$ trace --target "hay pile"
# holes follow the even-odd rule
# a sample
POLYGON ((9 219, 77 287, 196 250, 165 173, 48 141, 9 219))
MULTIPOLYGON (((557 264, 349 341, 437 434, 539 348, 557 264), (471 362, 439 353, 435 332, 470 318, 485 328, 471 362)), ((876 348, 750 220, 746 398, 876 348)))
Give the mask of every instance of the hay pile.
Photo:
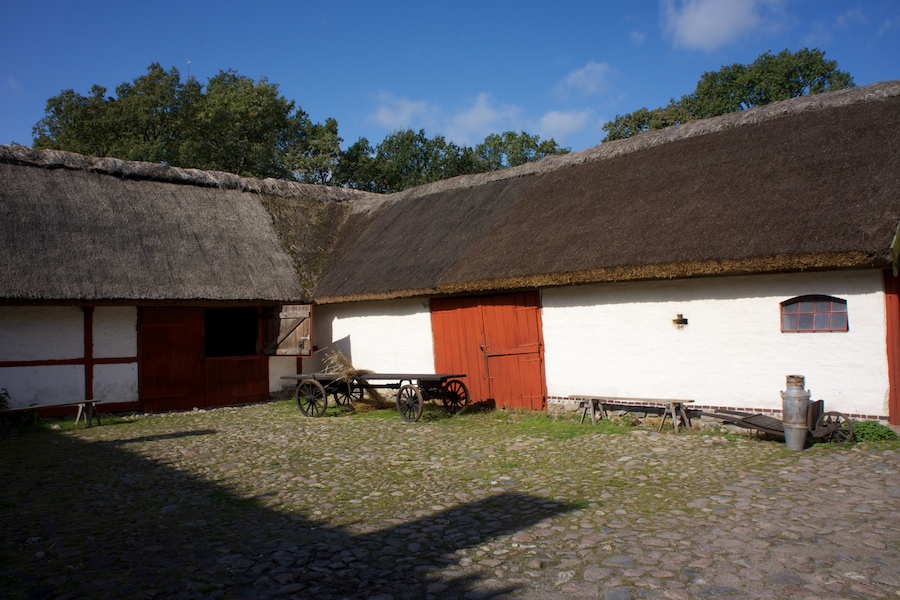
MULTIPOLYGON (((369 370, 361 370, 354 367, 349 359, 339 351, 333 351, 326 357, 323 365, 325 372, 340 375, 343 380, 348 381, 357 380, 361 376, 373 372, 369 370)), ((352 400, 350 406, 356 412, 369 412, 394 407, 394 399, 384 397, 376 388, 367 386, 361 390, 360 397, 352 400)))

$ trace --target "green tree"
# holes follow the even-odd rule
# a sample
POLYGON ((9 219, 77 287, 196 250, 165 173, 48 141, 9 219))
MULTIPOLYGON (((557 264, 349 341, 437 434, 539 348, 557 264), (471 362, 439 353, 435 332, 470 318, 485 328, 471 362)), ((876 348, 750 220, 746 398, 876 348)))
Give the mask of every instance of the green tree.
POLYGON ((399 191, 427 183, 460 175, 479 171, 479 162, 472 149, 464 146, 460 147, 439 135, 429 139, 422 128, 417 132, 408 129, 392 132, 374 149, 364 137, 341 154, 337 180, 339 184, 363 190, 385 193, 399 191))
POLYGON ((362 137, 356 142, 340 153, 338 163, 334 173, 332 181, 338 185, 366 191, 375 191, 377 186, 377 171, 373 148, 366 137, 362 137))
POLYGON ((474 148, 456 145, 439 135, 429 139, 424 131, 399 130, 387 136, 383 142, 374 149, 364 137, 342 153, 335 178, 338 184, 373 192, 393 192, 459 175, 491 171, 515 166, 553 154, 566 154, 568 149, 559 147, 553 139, 541 141, 539 137, 522 132, 510 132, 488 135, 483 143, 474 148))
POLYGON ((672 99, 667 106, 651 110, 644 108, 617 117, 603 126, 606 135, 603 142, 622 139, 651 130, 659 129, 693 120, 721 115, 800 96, 853 87, 853 79, 847 72, 838 70, 836 61, 826 60, 822 50, 804 48, 795 53, 785 50, 776 55, 766 52, 749 65, 736 64, 724 66, 719 71, 703 73, 694 92, 678 100, 672 99))
POLYGON ((225 171, 252 177, 272 177, 322 183, 328 182, 338 160, 340 140, 335 119, 329 119, 323 124, 313 123, 307 114, 279 93, 278 86, 263 79, 256 81, 230 70, 220 72, 203 87, 192 77, 183 83, 176 68, 166 71, 154 62, 143 76, 117 87, 115 96, 108 96, 105 88, 95 85, 87 97, 68 89, 47 101, 44 117, 34 127, 34 147, 65 150, 96 156, 112 156, 124 159, 160 162, 176 166, 225 171))
POLYGON ((568 153, 570 149, 559 147, 553 138, 542 141, 538 135, 532 136, 523 131, 516 133, 512 131, 508 131, 502 134, 489 134, 482 143, 475 147, 475 153, 481 163, 481 171, 492 171, 504 168, 518 166, 551 155, 560 155, 568 153))

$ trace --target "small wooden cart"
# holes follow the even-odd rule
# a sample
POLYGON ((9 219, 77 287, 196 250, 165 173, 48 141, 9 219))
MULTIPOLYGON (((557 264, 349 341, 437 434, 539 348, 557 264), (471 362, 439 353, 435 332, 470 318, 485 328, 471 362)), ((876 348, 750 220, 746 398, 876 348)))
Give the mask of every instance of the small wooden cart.
POLYGON ((431 374, 381 373, 361 374, 349 379, 339 373, 310 373, 282 377, 282 379, 297 380, 296 397, 299 410, 307 417, 321 417, 326 410, 329 394, 337 406, 348 406, 353 400, 361 399, 365 389, 384 388, 396 390, 396 404, 398 412, 404 420, 415 422, 422 416, 425 400, 440 400, 446 412, 452 416, 464 411, 470 400, 467 387, 461 380, 466 374, 431 374))
MULTIPOLYGON (((853 430, 852 421, 842 413, 824 410, 824 400, 820 400, 808 403, 807 420, 808 440, 813 441, 826 441, 843 444, 853 441, 853 430)), ((703 416, 708 416, 738 427, 755 430, 776 437, 785 438, 784 425, 782 421, 769 416, 733 410, 720 409, 715 412, 698 412, 703 416)))

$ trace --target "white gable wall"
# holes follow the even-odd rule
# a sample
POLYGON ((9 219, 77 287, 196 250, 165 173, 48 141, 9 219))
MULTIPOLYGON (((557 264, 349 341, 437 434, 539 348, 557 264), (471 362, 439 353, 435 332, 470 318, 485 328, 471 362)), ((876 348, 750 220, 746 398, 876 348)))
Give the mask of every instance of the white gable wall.
POLYGON ((692 398, 700 405, 781 409, 780 391, 784 390, 786 374, 804 375, 813 399, 825 399, 826 410, 865 415, 887 416, 888 389, 886 345, 886 318, 881 270, 714 278, 584 286, 542 290, 546 377, 549 397, 565 398, 571 395, 602 395, 649 398, 692 398), (782 333, 780 329, 780 302, 807 294, 831 295, 847 301, 849 328, 847 333, 782 333), (679 328, 672 322, 681 313, 689 323, 679 328))
POLYGON ((322 363, 330 352, 337 350, 343 353, 353 364, 355 368, 384 373, 434 373, 434 354, 429 301, 417 299, 315 306, 313 314, 313 343, 319 348, 311 361, 304 361, 303 371, 313 371, 321 369, 322 363))

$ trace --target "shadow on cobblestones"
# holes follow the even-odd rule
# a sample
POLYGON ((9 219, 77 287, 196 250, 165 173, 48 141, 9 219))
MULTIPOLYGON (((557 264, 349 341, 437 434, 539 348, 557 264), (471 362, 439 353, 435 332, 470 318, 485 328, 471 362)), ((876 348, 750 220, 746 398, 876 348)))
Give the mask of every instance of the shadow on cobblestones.
MULTIPOLYGON (((436 580, 432 574, 458 561, 455 549, 470 547, 575 508, 571 505, 515 492, 504 492, 380 530, 351 532, 293 513, 267 509, 259 498, 242 498, 225 488, 178 469, 176 462, 142 457, 128 450, 132 443, 215 435, 214 428, 87 443, 73 436, 40 430, 0 442, 0 529, 3 533, 0 542, 0 596, 11 598, 173 598, 364 597, 423 598, 428 594, 459 598, 480 584, 478 575, 436 580)), ((514 593, 514 584, 505 584, 493 594, 514 593)))

